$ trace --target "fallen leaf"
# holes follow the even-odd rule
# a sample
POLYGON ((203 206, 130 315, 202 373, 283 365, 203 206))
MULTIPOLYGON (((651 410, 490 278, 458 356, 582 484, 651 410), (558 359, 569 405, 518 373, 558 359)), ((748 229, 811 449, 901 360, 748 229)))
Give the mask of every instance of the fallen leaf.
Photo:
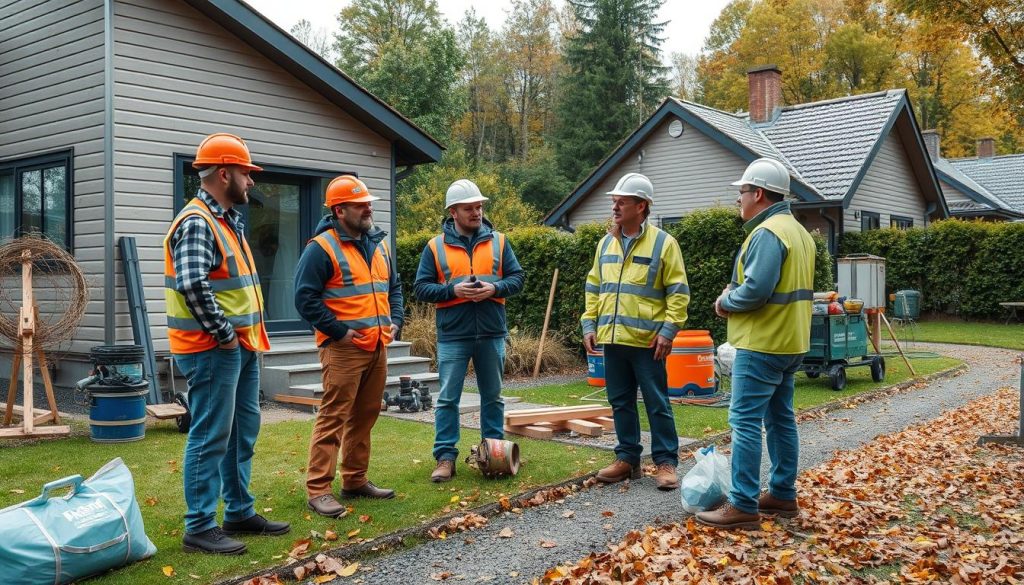
POLYGON ((148 506, 154 506, 158 504, 158 500, 156 497, 150 496, 145 499, 145 504, 148 506))
POLYGON ((362 529, 356 529, 350 530, 347 534, 347 538, 350 538, 349 539, 353 538, 359 534, 361 530, 362 529))
POLYGON ((15 494, 24 494, 25 492, 25 490, 21 489, 12 489, 8 492, 15 494))
POLYGON ((372 521, 372 516, 368 515, 363 514, 365 515, 360 515, 358 519, 360 523, 367 523, 372 521))
POLYGON ((562 518, 570 518, 574 516, 575 512, 571 510, 567 510, 569 511, 565 511, 562 515, 562 518))
POLYGON ((612 511, 606 510, 601 512, 601 515, 605 517, 611 517, 615 515, 616 514, 612 511))
POLYGON ((556 542, 544 540, 546 541, 540 541, 540 546, 543 548, 553 548, 557 546, 556 542))
POLYGON ((342 569, 336 572, 337 575, 341 577, 347 577, 353 575, 359 569, 360 563, 357 562, 349 564, 342 569))
POLYGON ((169 566, 163 566, 162 569, 163 574, 167 577, 172 577, 176 575, 175 571, 173 567, 174 566, 167 565, 169 566))
POLYGON ((453 495, 450 500, 450 503, 455 503, 459 502, 460 498, 458 495, 453 495))
POLYGON ((324 540, 331 541, 337 541, 338 537, 337 533, 333 530, 327 529, 324 534, 324 540))
POLYGON ((431 579, 436 581, 440 581, 449 579, 453 573, 445 571, 447 572, 436 573, 430 575, 431 579))
POLYGON ((326 574, 314 578, 313 581, 316 584, 320 584, 327 583, 336 579, 338 575, 334 574, 326 574))
POLYGON ((504 527, 498 534, 498 537, 503 538, 510 538, 514 536, 514 533, 512 529, 508 527, 504 527))
POLYGON ((311 539, 308 538, 299 540, 293 543, 291 551, 288 554, 289 557, 298 558, 305 555, 308 551, 311 545, 311 539))
POLYGON ((273 511, 273 508, 271 507, 266 507, 264 508, 263 509, 263 513, 269 513, 273 511))

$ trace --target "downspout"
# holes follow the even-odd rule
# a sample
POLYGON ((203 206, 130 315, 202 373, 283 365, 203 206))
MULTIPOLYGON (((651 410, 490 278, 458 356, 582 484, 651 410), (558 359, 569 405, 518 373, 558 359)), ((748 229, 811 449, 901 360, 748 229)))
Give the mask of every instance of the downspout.
POLYGON ((114 153, 114 113, 113 100, 114 78, 114 0, 104 0, 104 212, 104 341, 108 346, 116 342, 115 315, 115 279, 114 238, 115 240, 113 159, 114 153))

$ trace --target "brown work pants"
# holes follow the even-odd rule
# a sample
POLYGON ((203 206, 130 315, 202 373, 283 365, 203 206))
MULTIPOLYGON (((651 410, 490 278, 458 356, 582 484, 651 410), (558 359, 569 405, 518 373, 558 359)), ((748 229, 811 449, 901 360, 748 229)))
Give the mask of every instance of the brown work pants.
POLYGON ((319 355, 322 368, 323 396, 313 430, 307 474, 307 492, 310 499, 331 493, 331 485, 336 473, 340 447, 341 461, 342 488, 349 490, 358 489, 368 482, 366 475, 370 456, 371 430, 379 416, 387 372, 387 348, 379 344, 374 352, 365 351, 348 342, 332 341, 320 348, 319 355))

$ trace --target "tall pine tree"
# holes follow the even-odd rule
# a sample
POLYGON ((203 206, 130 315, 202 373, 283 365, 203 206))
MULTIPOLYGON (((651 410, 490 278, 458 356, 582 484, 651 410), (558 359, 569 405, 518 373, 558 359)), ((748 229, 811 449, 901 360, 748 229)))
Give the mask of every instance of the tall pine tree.
POLYGON ((559 122, 554 139, 558 163, 563 173, 571 180, 579 180, 615 147, 620 140, 637 127, 669 92, 666 76, 668 68, 662 65, 660 57, 665 22, 655 22, 663 0, 568 0, 578 25, 576 34, 566 39, 563 52, 566 73, 562 81, 557 109, 559 122))

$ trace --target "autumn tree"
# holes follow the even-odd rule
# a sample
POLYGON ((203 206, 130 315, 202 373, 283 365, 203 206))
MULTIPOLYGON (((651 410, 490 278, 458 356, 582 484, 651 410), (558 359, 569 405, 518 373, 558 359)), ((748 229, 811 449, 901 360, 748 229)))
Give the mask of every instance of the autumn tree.
POLYGON ((608 153, 629 132, 642 122, 669 92, 665 76, 668 70, 659 61, 665 23, 655 21, 663 0, 569 0, 578 30, 574 35, 564 40, 563 55, 565 66, 556 110, 558 117, 555 144, 559 166, 569 179, 578 180, 608 153))
POLYGON ((458 137, 463 142, 470 157, 475 160, 494 160, 498 152, 496 145, 508 132, 508 121, 509 113, 503 102, 505 97, 497 36, 491 31, 485 19, 477 16, 475 9, 470 8, 457 26, 458 42, 465 57, 465 63, 462 73, 462 82, 467 100, 467 109, 457 128, 458 137))
POLYGON ((697 56, 677 52, 671 54, 671 90, 673 96, 690 101, 699 101, 701 97, 698 82, 698 69, 699 61, 697 56))
POLYGON ((289 31, 290 34, 314 52, 326 60, 333 62, 334 58, 334 49, 332 40, 326 28, 322 27, 314 28, 311 22, 305 19, 300 19, 289 31))

